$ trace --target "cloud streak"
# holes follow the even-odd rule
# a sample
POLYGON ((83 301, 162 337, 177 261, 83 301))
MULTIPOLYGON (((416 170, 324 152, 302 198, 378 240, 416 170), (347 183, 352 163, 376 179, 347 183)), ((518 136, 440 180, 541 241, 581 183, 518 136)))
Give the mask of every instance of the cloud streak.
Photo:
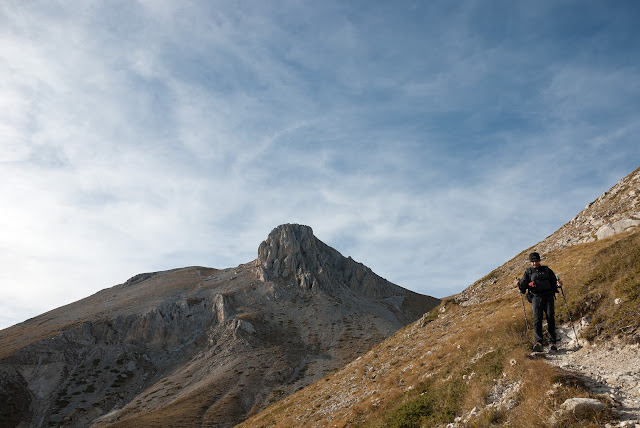
POLYGON ((639 64, 632 53, 640 40, 635 24, 639 9, 631 2, 615 5, 544 2, 527 5, 502 2, 490 10, 480 2, 385 3, 301 2, 271 1, 258 4, 190 1, 181 3, 158 1, 67 4, 7 1, 0 8, 0 186, 4 225, 0 238, 1 328, 121 282, 137 273, 193 265, 228 267, 253 260, 258 246, 273 227, 289 221, 311 225, 319 238, 390 280, 415 291, 440 296, 456 293, 507 259, 551 233, 638 165, 638 144, 639 64))

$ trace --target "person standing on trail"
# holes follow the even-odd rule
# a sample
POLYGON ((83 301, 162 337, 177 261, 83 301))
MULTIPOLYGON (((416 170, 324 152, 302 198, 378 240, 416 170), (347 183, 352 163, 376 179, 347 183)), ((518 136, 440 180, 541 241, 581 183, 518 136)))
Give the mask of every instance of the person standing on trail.
POLYGON ((530 267, 526 269, 525 273, 521 279, 516 278, 515 284, 523 295, 528 292, 531 294, 526 298, 532 303, 535 345, 533 347, 533 352, 539 352, 543 350, 543 333, 542 329, 543 319, 543 313, 546 314, 550 344, 550 350, 554 351, 558 350, 556 344, 558 340, 555 327, 555 310, 554 306, 555 294, 559 292, 557 287, 562 287, 562 281, 558 280, 552 270, 549 267, 540 265, 540 256, 536 251, 529 254, 530 267))

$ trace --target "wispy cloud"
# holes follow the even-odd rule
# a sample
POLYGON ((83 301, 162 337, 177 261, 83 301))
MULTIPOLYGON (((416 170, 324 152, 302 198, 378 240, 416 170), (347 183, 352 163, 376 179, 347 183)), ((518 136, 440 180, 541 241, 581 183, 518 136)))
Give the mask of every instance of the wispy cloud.
POLYGON ((455 293, 517 252, 547 236, 638 164, 638 99, 637 7, 629 3, 611 5, 545 2, 526 5, 503 1, 497 9, 475 2, 454 5, 449 2, 368 2, 365 8, 341 2, 314 3, 278 1, 259 3, 140 1, 115 4, 6 1, 0 7, 0 192, 4 224, 0 237, 1 327, 124 281, 135 273, 192 265, 227 267, 253 260, 260 241, 279 223, 296 222, 311 225, 318 237, 392 281, 417 291, 440 296, 455 293), (546 200, 547 208, 531 201, 546 200))

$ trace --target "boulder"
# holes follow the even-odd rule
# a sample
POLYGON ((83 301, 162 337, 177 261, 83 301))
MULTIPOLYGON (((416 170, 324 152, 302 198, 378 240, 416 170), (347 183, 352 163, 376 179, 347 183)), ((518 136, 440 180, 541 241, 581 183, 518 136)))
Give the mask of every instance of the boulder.
POLYGON ((611 224, 608 223, 599 228, 596 235, 599 240, 630 230, 640 225, 640 220, 630 219, 624 219, 615 222, 611 224))
POLYGON ((586 398, 570 398, 565 401, 560 407, 560 411, 565 414, 571 414, 576 416, 580 416, 589 413, 596 413, 601 411, 607 408, 605 404, 596 399, 586 398))

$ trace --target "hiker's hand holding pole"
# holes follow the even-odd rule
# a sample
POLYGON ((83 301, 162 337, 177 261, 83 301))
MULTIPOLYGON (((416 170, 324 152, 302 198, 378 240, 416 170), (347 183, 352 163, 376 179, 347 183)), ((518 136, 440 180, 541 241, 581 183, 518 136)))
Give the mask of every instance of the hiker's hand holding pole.
MULTIPOLYGON (((519 290, 524 313, 525 323, 526 323, 527 331, 529 331, 529 327, 528 322, 525 305, 524 302, 523 293, 519 290)), ((516 287, 519 287, 520 283, 520 281, 518 277, 515 277, 514 283, 516 287)))
POLYGON ((558 277, 557 280, 557 286, 560 288, 562 288, 563 284, 562 280, 558 277))
POLYGON ((514 285, 515 287, 519 287, 520 283, 520 281, 518 277, 515 277, 514 281, 514 285))

